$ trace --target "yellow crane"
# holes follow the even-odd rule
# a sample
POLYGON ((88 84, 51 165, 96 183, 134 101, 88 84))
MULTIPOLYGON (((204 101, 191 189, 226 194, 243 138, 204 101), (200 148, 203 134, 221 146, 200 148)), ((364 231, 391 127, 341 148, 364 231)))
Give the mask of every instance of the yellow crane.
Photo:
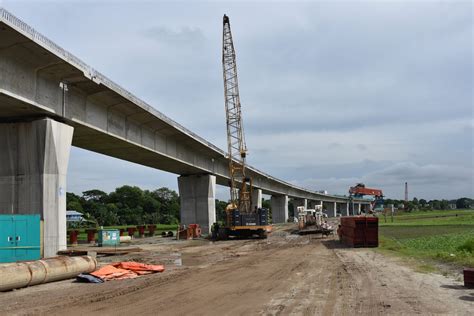
POLYGON ((229 17, 224 14, 223 21, 223 35, 222 58, 225 102, 229 167, 230 204, 226 207, 226 226, 220 230, 220 237, 236 236, 249 237, 255 235, 262 237, 266 237, 266 233, 271 229, 268 225, 268 210, 260 208, 252 208, 252 179, 248 176, 246 168, 246 161, 247 149, 243 129, 243 124, 241 107, 238 84, 236 57, 230 25, 229 17))

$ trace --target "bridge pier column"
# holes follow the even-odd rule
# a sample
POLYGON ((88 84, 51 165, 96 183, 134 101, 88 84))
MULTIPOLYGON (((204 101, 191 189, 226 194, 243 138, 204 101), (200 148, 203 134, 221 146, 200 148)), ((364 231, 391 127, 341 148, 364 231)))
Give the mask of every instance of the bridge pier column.
POLYGON ((73 127, 47 118, 29 122, 7 123, 0 124, 0 214, 40 214, 43 225, 43 235, 44 257, 56 256, 58 250, 63 250, 67 248, 66 218, 66 178, 73 132, 73 127))
POLYGON ((286 195, 282 195, 280 196, 271 196, 271 197, 272 219, 273 223, 286 223, 288 219, 288 196, 286 195))
POLYGON ((192 224, 200 224, 203 234, 210 234, 211 226, 216 220, 215 202, 216 182, 216 177, 213 175, 191 175, 187 176, 182 176, 178 177, 178 184, 180 199, 180 218, 181 224, 187 225, 192 224))
POLYGON ((335 202, 326 202, 323 207, 326 209, 326 213, 328 216, 329 217, 335 217, 336 215, 337 203, 335 202))
POLYGON ((307 209, 307 199, 293 199, 292 203, 293 205, 294 213, 294 217, 297 218, 298 218, 298 207, 304 207, 304 209, 307 209))
POLYGON ((256 205, 257 208, 261 208, 262 206, 262 190, 260 189, 253 189, 252 196, 252 206, 254 209, 256 205))

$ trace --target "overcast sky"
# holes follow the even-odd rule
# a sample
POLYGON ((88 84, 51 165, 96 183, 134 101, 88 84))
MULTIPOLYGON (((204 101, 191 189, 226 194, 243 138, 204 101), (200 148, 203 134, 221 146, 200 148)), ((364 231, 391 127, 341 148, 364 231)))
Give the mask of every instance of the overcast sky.
MULTIPOLYGON (((359 182, 381 189, 391 198, 403 198, 405 181, 409 182, 410 196, 428 199, 474 196, 473 6, 472 1, 378 1, 274 2, 122 1, 0 1, 4 7, 61 46, 147 102, 155 108, 222 149, 226 147, 225 120, 221 58, 222 14, 229 14, 236 49, 241 99, 250 164, 281 179, 315 190, 327 190, 331 193, 346 194, 349 186, 359 182)), ((69 165, 68 190, 78 193, 93 188, 110 191, 124 183, 150 189, 165 186, 177 189, 176 175, 171 174, 74 148, 69 165)), ((219 197, 225 198, 228 189, 221 187, 218 191, 219 197)))

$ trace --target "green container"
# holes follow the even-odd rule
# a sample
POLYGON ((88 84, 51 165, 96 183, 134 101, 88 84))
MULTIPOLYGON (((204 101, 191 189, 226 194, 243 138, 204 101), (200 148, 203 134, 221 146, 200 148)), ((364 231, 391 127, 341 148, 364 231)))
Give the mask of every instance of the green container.
POLYGON ((120 244, 120 237, 119 230, 117 229, 102 229, 98 231, 98 242, 99 246, 116 246, 120 244))
POLYGON ((8 215, 0 214, 0 263, 32 260, 36 260, 40 259, 40 214, 30 215, 8 215))

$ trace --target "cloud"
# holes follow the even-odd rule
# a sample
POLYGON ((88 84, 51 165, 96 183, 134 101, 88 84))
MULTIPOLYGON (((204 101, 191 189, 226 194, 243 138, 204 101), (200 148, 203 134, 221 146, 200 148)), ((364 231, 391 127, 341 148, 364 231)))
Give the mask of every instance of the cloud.
POLYGON ((148 38, 156 41, 160 43, 164 43, 177 46, 181 48, 197 46, 202 45, 206 39, 201 29, 196 27, 192 27, 186 26, 182 27, 178 30, 173 30, 164 26, 156 26, 154 27, 150 27, 143 31, 144 36, 148 38))
POLYGON ((293 180, 295 184, 313 188, 315 190, 320 190, 325 189, 332 193, 340 192, 341 185, 344 185, 346 189, 346 195, 349 187, 361 182, 366 184, 366 186, 383 189, 385 195, 394 198, 403 198, 403 193, 404 183, 408 182, 411 197, 416 196, 420 198, 435 199, 440 197, 449 198, 456 198, 462 196, 472 196, 474 189, 474 168, 456 167, 448 165, 420 165, 410 162, 398 162, 392 164, 385 168, 375 170, 363 175, 360 177, 344 177, 338 178, 334 177, 317 179, 308 178, 301 181, 293 180), (428 186, 431 190, 425 190, 428 186))
MULTIPOLYGON (((35 3, 4 0, 5 7, 53 40, 187 128, 222 148, 226 148, 225 120, 221 62, 222 14, 230 15, 236 50, 243 115, 250 163, 259 169, 282 179, 317 189, 326 189, 334 193, 345 193, 350 185, 362 181, 369 185, 380 186, 388 195, 403 198, 403 182, 409 181, 411 192, 425 198, 472 196, 473 156, 473 29, 472 2, 393 2, 353 1, 274 3, 258 2, 230 3, 207 2, 127 3, 35 3)), ((176 188, 176 176, 157 171, 152 178, 144 176, 150 169, 85 152, 73 151, 70 166, 69 186, 78 189, 103 185, 107 190, 126 183, 134 183, 149 187, 165 185, 176 188)), ((219 194, 225 194, 226 188, 220 188, 219 194)))

